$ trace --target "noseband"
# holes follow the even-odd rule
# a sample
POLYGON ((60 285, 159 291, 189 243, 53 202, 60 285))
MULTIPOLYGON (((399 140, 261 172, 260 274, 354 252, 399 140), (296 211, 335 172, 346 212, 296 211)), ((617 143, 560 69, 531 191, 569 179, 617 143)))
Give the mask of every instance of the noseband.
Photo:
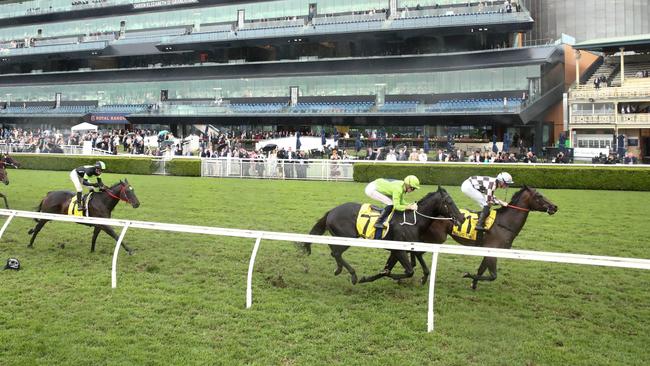
POLYGON ((118 200, 123 201, 127 203, 131 204, 130 200, 128 198, 125 193, 126 188, 126 184, 122 184, 120 189, 120 193, 119 196, 116 196, 116 195, 112 193, 110 189, 105 190, 106 193, 111 197, 118 200), (126 197, 127 198, 123 198, 122 196, 126 197))

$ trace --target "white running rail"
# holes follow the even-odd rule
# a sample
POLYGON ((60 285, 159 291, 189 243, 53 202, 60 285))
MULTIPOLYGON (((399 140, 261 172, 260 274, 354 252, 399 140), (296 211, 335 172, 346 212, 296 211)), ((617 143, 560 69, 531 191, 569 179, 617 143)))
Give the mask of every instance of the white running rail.
POLYGON ((491 257, 589 265, 650 270, 650 259, 644 259, 546 252, 523 250, 465 247, 457 245, 432 244, 417 242, 405 242, 361 239, 277 232, 212 227, 128 220, 70 216, 36 212, 0 209, 0 216, 8 216, 0 231, 0 240, 12 219, 16 217, 91 224, 118 226, 122 227, 122 231, 116 243, 111 274, 112 289, 117 287, 117 262, 119 249, 127 230, 131 228, 235 237, 256 239, 249 266, 247 278, 246 301, 246 308, 252 307, 252 277, 255 258, 262 239, 269 240, 341 245, 382 249, 429 252, 433 253, 429 286, 428 311, 428 332, 432 332, 434 328, 434 289, 436 276, 437 260, 440 253, 449 254, 491 257))

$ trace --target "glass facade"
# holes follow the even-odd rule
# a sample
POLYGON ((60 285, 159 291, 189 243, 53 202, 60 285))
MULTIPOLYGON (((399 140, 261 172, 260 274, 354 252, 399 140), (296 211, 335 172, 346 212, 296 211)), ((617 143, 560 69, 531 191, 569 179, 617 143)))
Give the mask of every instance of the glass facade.
POLYGON ((322 96, 375 95, 377 84, 386 84, 386 94, 398 95, 403 94, 434 94, 488 92, 528 90, 528 78, 540 77, 540 65, 515 67, 401 74, 294 76, 266 78, 242 78, 234 79, 108 83, 0 87, 0 100, 4 100, 6 94, 11 94, 11 101, 52 101, 56 92, 61 92, 64 100, 98 100, 101 94, 102 104, 156 103, 159 99, 161 90, 168 90, 168 99, 214 98, 214 88, 221 88, 222 98, 261 97, 289 97, 289 88, 297 85, 301 96, 322 96))
MULTIPOLYGON (((126 31, 194 25, 198 23, 203 24, 233 22, 237 21, 237 11, 242 8, 245 12, 245 20, 281 18, 308 15, 309 4, 318 3, 317 11, 319 15, 337 13, 344 13, 382 9, 387 7, 387 0, 332 0, 319 2, 314 0, 283 0, 246 4, 225 5, 219 6, 127 15, 90 19, 82 19, 70 21, 5 28, 0 32, 0 41, 6 41, 36 36, 38 29, 42 29, 42 37, 58 37, 72 35, 79 35, 98 32, 120 32, 120 21, 126 21, 126 31)), ((456 0, 422 0, 409 4, 402 2, 400 6, 408 5, 412 9, 418 4, 423 7, 429 6, 462 3, 467 2, 456 0)))

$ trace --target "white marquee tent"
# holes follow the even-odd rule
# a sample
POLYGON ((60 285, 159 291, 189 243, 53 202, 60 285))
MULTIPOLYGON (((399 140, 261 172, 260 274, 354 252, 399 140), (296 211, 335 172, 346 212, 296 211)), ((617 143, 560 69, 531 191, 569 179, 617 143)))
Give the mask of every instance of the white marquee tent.
POLYGON ((79 124, 72 127, 71 126, 71 130, 72 132, 83 131, 97 131, 98 127, 97 126, 87 122, 84 122, 79 124))

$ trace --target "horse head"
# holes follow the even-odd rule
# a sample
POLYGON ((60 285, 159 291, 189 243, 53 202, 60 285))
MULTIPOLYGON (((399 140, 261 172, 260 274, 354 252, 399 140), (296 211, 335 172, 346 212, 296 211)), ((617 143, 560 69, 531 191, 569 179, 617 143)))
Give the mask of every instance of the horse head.
POLYGON ((446 190, 440 186, 439 186, 437 191, 429 193, 418 202, 418 206, 428 207, 427 208, 432 216, 442 216, 451 218, 455 225, 462 224, 465 218, 458 208, 453 200, 446 190))
POLYGON ((122 191, 124 192, 123 194, 126 198, 127 202, 131 204, 133 208, 137 208, 141 205, 135 193, 135 191, 133 187, 129 184, 128 179, 125 178, 124 182, 120 181, 122 183, 123 187, 122 191))
POLYGON ((520 191, 513 196, 512 203, 515 205, 524 205, 532 211, 547 212, 550 216, 557 212, 558 208, 557 206, 541 194, 534 189, 524 185, 520 191))
POLYGON ((140 203, 137 197, 133 188, 129 183, 127 179, 123 181, 121 180, 116 184, 108 189, 109 195, 115 198, 126 202, 130 204, 134 208, 139 208, 140 203))
POLYGON ((0 161, 7 165, 10 165, 15 167, 18 168, 21 166, 19 162, 12 157, 7 153, 4 153, 2 159, 0 159, 0 161))

